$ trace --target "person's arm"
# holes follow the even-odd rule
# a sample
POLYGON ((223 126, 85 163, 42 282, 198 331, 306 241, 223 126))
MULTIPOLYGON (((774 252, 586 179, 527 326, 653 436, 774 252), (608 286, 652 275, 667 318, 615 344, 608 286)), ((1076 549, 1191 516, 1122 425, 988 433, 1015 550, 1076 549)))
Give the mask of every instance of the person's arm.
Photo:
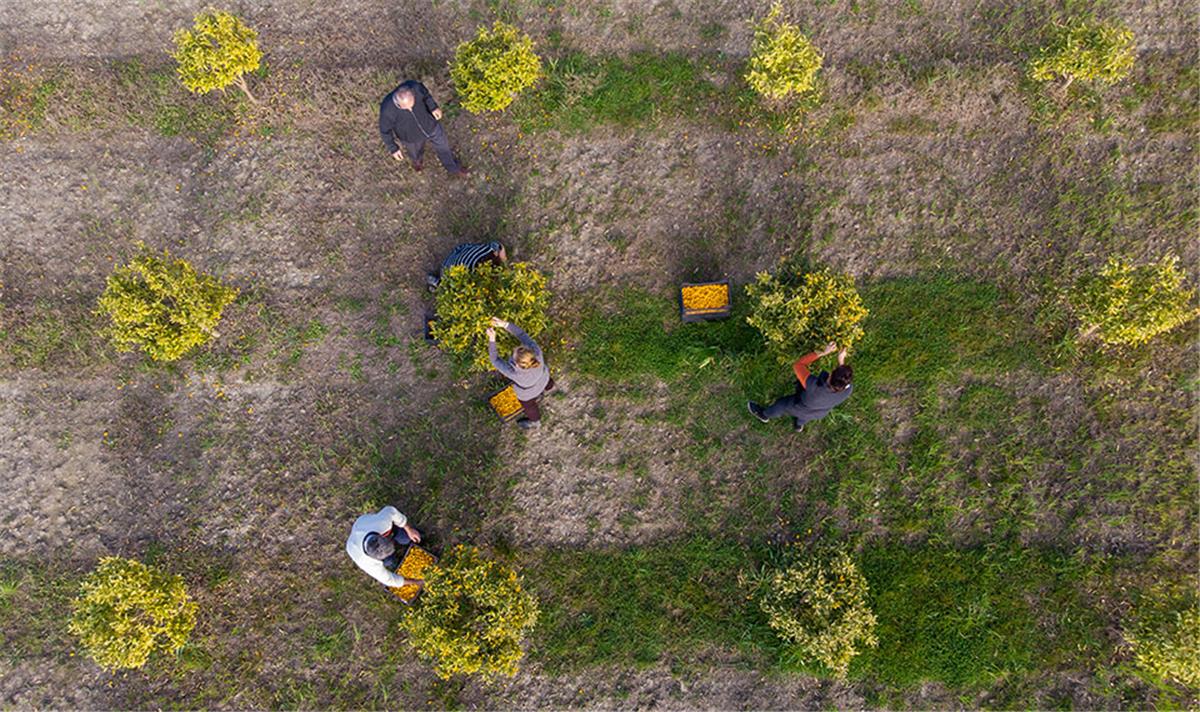
POLYGON ((438 104, 433 98, 431 94, 422 82, 416 82, 417 87, 421 96, 422 101, 427 110, 437 119, 441 120, 441 113, 438 104))
POLYGON ((845 360, 847 356, 847 348, 842 348, 838 354, 838 365, 841 366, 845 364, 845 360))
POLYGON ((509 363, 499 357, 495 337, 494 327, 487 330, 488 341, 489 359, 493 367, 503 375, 511 380, 515 380, 517 374, 515 368, 509 363))
POLYGON ((544 364, 545 362, 542 351, 535 341, 523 330, 516 325, 510 322, 504 322, 503 328, 520 341, 522 345, 531 350, 534 354, 538 361, 544 364))
POLYGON ((399 587, 404 585, 409 581, 401 575, 390 571, 381 563, 383 562, 378 562, 379 566, 370 573, 377 580, 390 587, 399 587))
POLYGON ((387 506, 380 512, 388 516, 392 525, 405 528, 407 524, 407 517, 392 506, 387 506))
POLYGON ((831 343, 821 352, 812 352, 803 356, 793 364, 793 370, 801 386, 807 388, 807 382, 811 374, 809 366, 818 359, 830 353, 836 349, 836 345, 831 343))
MULTIPOLYGON (((394 122, 388 115, 384 107, 381 107, 379 118, 379 130, 383 141, 389 152, 394 155, 401 149, 396 142, 393 131, 394 127, 394 122)), ((391 100, 385 98, 385 102, 391 100)))

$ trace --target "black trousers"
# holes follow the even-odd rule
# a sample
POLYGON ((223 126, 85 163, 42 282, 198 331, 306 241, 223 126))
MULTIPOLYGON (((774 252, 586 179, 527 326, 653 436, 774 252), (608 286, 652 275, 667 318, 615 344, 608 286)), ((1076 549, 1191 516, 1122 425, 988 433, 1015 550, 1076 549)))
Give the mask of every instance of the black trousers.
POLYGON ((427 138, 415 143, 402 142, 404 150, 414 165, 421 164, 426 144, 431 142, 440 161, 447 172, 454 173, 461 171, 461 166, 455 157, 453 153, 442 125, 439 123, 431 135, 427 138))

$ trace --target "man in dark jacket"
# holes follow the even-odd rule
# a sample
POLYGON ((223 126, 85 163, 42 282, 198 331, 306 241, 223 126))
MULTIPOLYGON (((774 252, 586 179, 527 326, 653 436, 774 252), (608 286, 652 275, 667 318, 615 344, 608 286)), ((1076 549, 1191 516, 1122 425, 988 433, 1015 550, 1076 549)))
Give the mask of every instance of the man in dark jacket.
POLYGON ((410 156, 414 170, 419 171, 423 168, 423 155, 426 142, 432 143, 439 159, 447 172, 455 176, 465 176, 470 173, 459 164, 451 150, 447 137, 441 124, 442 112, 425 86, 418 81, 409 80, 402 83, 386 96, 380 105, 379 128, 384 143, 394 159, 402 161, 405 151, 410 156))
POLYGON ((823 371, 818 375, 812 375, 808 367, 819 358, 837 350, 836 343, 831 343, 821 352, 813 352, 798 359, 792 366, 798 380, 796 394, 779 398, 766 408, 752 401, 747 402, 749 411, 763 423, 772 418, 788 415, 792 416, 794 428, 797 432, 802 431, 805 423, 822 418, 851 395, 852 368, 844 363, 847 354, 845 348, 838 353, 838 365, 831 373, 823 371))

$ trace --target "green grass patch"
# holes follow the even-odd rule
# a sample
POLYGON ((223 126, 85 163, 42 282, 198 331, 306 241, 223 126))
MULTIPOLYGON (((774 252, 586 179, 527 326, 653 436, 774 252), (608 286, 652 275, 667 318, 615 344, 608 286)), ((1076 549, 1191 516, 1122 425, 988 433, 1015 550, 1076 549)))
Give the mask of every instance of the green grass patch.
MULTIPOLYGON (((1014 542, 958 551, 934 542, 914 547, 893 543, 868 544, 857 557, 870 585, 870 604, 878 619, 879 647, 865 650, 854 662, 850 675, 902 689, 927 681, 938 681, 963 690, 987 685, 1000 678, 1062 667, 1085 665, 1112 653, 1105 617, 1085 601, 1082 591, 1103 581, 1108 565, 1090 565, 1057 553, 1026 548, 1014 542)), ((649 666, 668 658, 685 661, 706 648, 734 651, 756 665, 794 671, 793 657, 737 582, 737 573, 755 570, 771 553, 731 540, 696 539, 689 541, 605 551, 557 551, 538 554, 524 564, 524 576, 541 601, 543 615, 534 635, 530 655, 554 674, 593 665, 649 666)))
POLYGON ((746 600, 737 583, 737 574, 751 565, 750 550, 736 542, 700 539, 687 542, 607 551, 557 551, 544 553, 524 569, 527 582, 540 598, 543 611, 530 654, 553 673, 598 664, 648 666, 668 655, 686 656, 712 645, 745 650, 772 649, 774 636, 746 600))
POLYGON ((852 675, 906 688, 933 679, 961 689, 986 685, 1001 677, 1070 665, 1087 666, 1111 653, 1104 616, 1085 602, 1082 592, 1089 579, 1101 573, 1098 569, 1062 555, 1025 548, 1015 543, 959 551, 934 544, 914 549, 896 544, 866 548, 861 557, 862 569, 869 582, 871 606, 877 616, 879 647, 865 651, 852 666, 852 675))
POLYGON ((523 131, 542 131, 554 129, 570 133, 584 132, 602 123, 624 126, 642 125, 661 117, 687 116, 698 113, 706 104, 719 98, 721 90, 703 77, 703 66, 683 55, 638 53, 627 57, 593 57, 577 52, 547 61, 545 69, 546 75, 538 87, 514 103, 512 110, 514 118, 523 131))
POLYGON ((39 299, 29 307, 21 309, 0 306, 0 364, 20 369, 65 367, 80 368, 102 362, 106 357, 100 319, 93 314, 89 304, 53 303, 39 299))

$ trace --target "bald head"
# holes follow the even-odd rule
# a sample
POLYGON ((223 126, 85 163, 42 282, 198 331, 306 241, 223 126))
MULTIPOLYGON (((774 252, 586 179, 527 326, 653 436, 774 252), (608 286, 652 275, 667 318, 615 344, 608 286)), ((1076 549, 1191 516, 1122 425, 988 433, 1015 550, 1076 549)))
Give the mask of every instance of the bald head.
POLYGON ((393 94, 393 103, 399 108, 406 110, 411 110, 415 102, 415 96, 412 90, 405 88, 399 88, 393 94))

